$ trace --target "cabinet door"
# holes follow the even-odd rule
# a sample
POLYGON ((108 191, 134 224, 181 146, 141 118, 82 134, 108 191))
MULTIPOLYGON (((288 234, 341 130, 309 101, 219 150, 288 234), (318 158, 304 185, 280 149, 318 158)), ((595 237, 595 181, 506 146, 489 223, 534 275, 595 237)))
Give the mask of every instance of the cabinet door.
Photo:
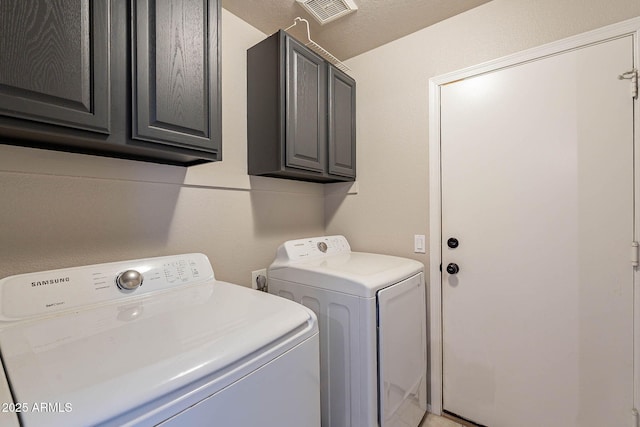
POLYGON ((329 174, 355 178, 356 170, 356 140, 355 121, 356 87, 356 81, 330 64, 328 76, 328 106, 329 110, 328 121, 329 174))
POLYGON ((139 0, 134 2, 133 55, 134 72, 132 138, 219 153, 221 142, 219 68, 219 0, 173 0, 167 1, 139 0))
POLYGON ((322 58, 312 52, 292 38, 286 36, 286 56, 285 63, 287 76, 286 83, 286 104, 285 108, 286 128, 286 154, 285 163, 287 167, 299 168, 311 171, 322 172, 326 171, 326 107, 327 67, 322 58))
POLYGON ((109 2, 105 0, 1 0, 0 5, 0 107, 0 115, 104 133, 109 133, 110 114, 109 37, 109 2))

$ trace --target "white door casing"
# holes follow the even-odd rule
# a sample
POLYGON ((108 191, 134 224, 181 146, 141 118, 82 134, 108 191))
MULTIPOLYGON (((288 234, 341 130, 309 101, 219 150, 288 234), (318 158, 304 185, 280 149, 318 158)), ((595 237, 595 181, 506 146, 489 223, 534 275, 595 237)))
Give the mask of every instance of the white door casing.
POLYGON ((444 331, 445 409, 493 426, 512 425, 514 419, 528 419, 531 425, 603 425, 605 413, 626 426, 633 404, 633 274, 628 255, 633 233, 633 108, 628 84, 614 78, 633 67, 634 40, 639 21, 633 20, 477 67, 431 80, 431 306, 431 411, 439 413, 442 408, 442 327, 444 331), (445 268, 450 261, 461 265, 458 275, 443 273, 441 289, 439 263, 445 268), (448 249, 445 242, 449 236, 460 238, 460 248, 448 249))

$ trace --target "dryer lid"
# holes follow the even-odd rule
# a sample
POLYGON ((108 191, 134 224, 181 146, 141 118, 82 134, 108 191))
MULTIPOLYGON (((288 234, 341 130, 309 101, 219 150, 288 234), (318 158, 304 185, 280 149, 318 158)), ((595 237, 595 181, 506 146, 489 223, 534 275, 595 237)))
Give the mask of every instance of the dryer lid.
POLYGON ((304 307, 284 299, 228 283, 212 281, 203 284, 103 305, 57 316, 15 323, 0 330, 0 349, 15 401, 50 405, 44 412, 34 412, 31 406, 20 416, 27 425, 65 426, 97 424, 181 389, 182 394, 198 380, 209 378, 212 393, 247 374, 265 362, 265 354, 271 360, 315 333, 317 329, 313 313, 304 307))
POLYGON ((268 274, 270 279, 279 279, 332 291, 368 298, 374 297, 378 290, 403 280, 424 270, 423 263, 410 259, 387 255, 347 251, 328 256, 296 261, 287 261, 277 260, 270 267, 268 274))

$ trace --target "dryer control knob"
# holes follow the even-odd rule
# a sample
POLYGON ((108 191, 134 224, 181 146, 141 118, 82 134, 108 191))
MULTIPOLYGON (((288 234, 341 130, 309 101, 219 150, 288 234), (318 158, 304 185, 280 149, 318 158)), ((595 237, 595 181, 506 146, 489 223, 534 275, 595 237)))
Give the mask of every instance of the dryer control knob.
POLYGON ((133 290, 139 287, 143 282, 143 275, 139 272, 135 270, 126 270, 118 275, 116 279, 116 283, 119 288, 125 290, 133 290))

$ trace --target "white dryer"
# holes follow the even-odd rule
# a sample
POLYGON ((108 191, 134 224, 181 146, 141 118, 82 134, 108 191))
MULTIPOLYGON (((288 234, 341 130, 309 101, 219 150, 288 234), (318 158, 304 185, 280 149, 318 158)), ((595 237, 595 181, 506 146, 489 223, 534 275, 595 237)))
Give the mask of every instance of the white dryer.
POLYGON ((216 280, 208 258, 202 254, 188 254, 95 265, 13 276, 0 280, 0 351, 4 370, 0 368, 0 426, 131 426, 136 425, 249 427, 320 426, 318 334, 316 316, 301 305, 257 291, 216 280))
POLYGON ((299 302, 314 311, 319 319, 320 339, 322 425, 326 427, 370 427, 378 425, 382 427, 417 427, 426 412, 427 375, 426 344, 426 297, 423 265, 414 260, 392 256, 351 251, 348 241, 342 236, 329 236, 288 241, 279 247, 276 258, 268 270, 268 292, 299 302))

